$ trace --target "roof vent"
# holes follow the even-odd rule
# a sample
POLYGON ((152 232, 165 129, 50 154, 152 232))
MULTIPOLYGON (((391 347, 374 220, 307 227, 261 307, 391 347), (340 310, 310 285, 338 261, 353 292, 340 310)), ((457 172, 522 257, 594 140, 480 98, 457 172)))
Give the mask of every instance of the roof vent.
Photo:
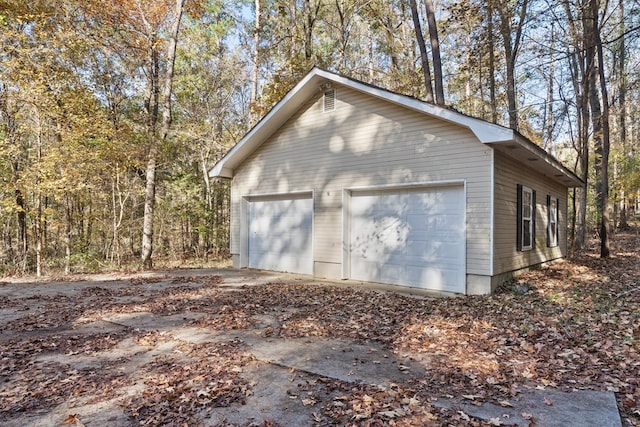
POLYGON ((323 102, 323 112, 327 112, 334 111, 335 109, 335 104, 336 96, 335 89, 332 88, 324 91, 323 102))

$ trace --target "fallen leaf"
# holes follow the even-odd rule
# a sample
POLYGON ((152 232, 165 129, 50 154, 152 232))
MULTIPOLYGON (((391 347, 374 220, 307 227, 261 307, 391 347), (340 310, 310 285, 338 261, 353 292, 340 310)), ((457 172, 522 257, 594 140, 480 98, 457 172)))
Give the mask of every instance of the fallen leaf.
POLYGON ((70 414, 63 420, 62 424, 73 424, 77 427, 85 427, 85 426, 80 420, 78 417, 78 414, 70 414))
POLYGON ((78 414, 70 414, 61 422, 64 424, 69 424, 74 423, 78 420, 77 415, 78 414))
POLYGON ((363 402, 367 404, 370 404, 374 402, 374 399, 370 396, 366 394, 362 397, 363 402))
POLYGON ((461 416, 462 419, 466 421, 470 421, 470 417, 463 411, 462 412, 461 410, 456 413, 461 416))
POLYGON ((521 372, 521 376, 527 379, 530 379, 534 377, 534 374, 527 368, 521 372))
POLYGON ((398 415, 398 413, 397 412, 392 410, 393 411, 384 411, 378 412, 378 414, 387 418, 393 419, 397 417, 398 415))
POLYGON ((304 406, 308 406, 313 405, 316 403, 316 400, 312 398, 305 398, 301 400, 301 401, 304 406))

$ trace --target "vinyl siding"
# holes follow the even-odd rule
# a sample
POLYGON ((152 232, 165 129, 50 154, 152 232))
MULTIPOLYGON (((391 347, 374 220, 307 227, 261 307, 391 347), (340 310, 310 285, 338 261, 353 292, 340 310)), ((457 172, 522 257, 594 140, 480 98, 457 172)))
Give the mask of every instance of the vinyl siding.
POLYGON ((469 130, 407 109, 338 85, 336 89, 336 110, 323 113, 321 92, 309 102, 257 150, 235 171, 231 195, 232 199, 231 253, 239 253, 240 219, 240 202, 243 195, 286 192, 314 190, 314 260, 318 262, 342 264, 342 205, 343 189, 352 187, 455 180, 466 180, 467 205, 467 273, 490 275, 490 222, 491 148, 481 144, 469 130))
POLYGON ((566 256, 567 250, 567 188, 546 178, 523 165, 515 162, 503 154, 495 152, 495 191, 494 274, 506 273, 554 259, 566 256), (517 224, 516 214, 517 210, 517 184, 521 184, 536 191, 536 244, 534 249, 522 251, 518 251, 516 246, 517 224), (548 221, 546 201, 547 195, 559 199, 558 247, 547 248, 547 227, 548 221))

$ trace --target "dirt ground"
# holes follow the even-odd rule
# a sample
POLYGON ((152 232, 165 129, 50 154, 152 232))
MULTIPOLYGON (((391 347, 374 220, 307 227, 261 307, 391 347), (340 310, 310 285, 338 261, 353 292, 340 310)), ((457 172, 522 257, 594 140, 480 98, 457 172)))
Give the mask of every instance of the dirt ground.
MULTIPOLYGON (((351 290, 306 282, 289 275, 227 270, 172 270, 174 271, 120 276, 82 276, 74 280, 6 283, 0 285, 1 320, 0 343, 0 424, 7 426, 105 425, 114 426, 147 425, 327 425, 369 418, 370 409, 359 416, 340 414, 349 393, 372 394, 396 387, 405 380, 415 380, 416 374, 410 374, 411 365, 419 371, 419 365, 375 342, 365 345, 349 339, 324 339, 313 332, 314 321, 307 310, 322 303, 319 299, 332 293, 347 295, 351 290), (304 297, 308 289, 310 299, 301 306, 275 299, 293 289, 304 297), (309 325, 296 325, 311 334, 286 333, 286 322, 293 319, 309 325), (302 366, 312 358, 314 362, 313 371, 291 369, 292 363, 302 366)), ((417 399, 406 403, 429 420, 433 418, 427 409, 419 408, 417 399)))
MULTIPOLYGON (((462 404, 479 405, 486 402, 506 410, 529 389, 590 390, 614 393, 624 425, 640 425, 640 313, 640 264, 637 235, 629 234, 620 239, 612 261, 600 261, 591 253, 528 274, 491 297, 427 298, 362 287, 349 287, 292 276, 229 270, 179 270, 127 275, 98 275, 34 282, 12 279, 0 283, 0 425, 9 426, 107 425, 112 426, 161 425, 191 426, 392 425, 516 425, 514 418, 475 418, 462 404), (461 404, 441 404, 444 398, 461 404)), ((535 425, 536 414, 524 411, 517 415, 535 425)))

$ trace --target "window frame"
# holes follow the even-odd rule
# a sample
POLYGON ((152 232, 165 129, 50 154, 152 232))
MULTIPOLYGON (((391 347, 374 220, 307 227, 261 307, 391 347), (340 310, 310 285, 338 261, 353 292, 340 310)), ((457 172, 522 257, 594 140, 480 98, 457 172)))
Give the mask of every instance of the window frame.
POLYGON ((559 244, 558 232, 559 232, 559 198, 554 198, 547 194, 547 247, 557 247, 559 244))
POLYGON ((519 184, 518 183, 517 188, 517 251, 528 251, 534 249, 536 245, 536 191, 529 187, 519 184), (527 206, 524 202, 526 193, 528 194, 529 203, 527 206), (529 241, 525 243, 525 238, 528 230, 529 241), (528 215, 525 215, 525 208, 529 206, 528 215), (528 221, 528 228, 526 225, 528 221))

